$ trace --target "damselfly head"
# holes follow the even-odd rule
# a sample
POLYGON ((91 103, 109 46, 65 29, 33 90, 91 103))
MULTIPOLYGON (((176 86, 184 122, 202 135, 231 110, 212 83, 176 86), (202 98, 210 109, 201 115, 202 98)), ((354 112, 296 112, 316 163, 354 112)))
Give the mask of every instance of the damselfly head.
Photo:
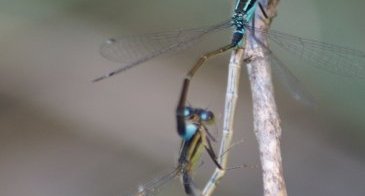
POLYGON ((183 114, 186 121, 193 123, 198 123, 198 125, 201 121, 199 113, 200 109, 195 108, 188 106, 186 106, 183 111, 183 114))
POLYGON ((211 111, 199 108, 188 107, 188 106, 184 108, 184 112, 183 112, 185 119, 190 120, 196 121, 200 121, 208 123, 214 122, 215 117, 213 112, 211 111))
POLYGON ((201 120, 202 121, 203 121, 209 124, 210 123, 214 122, 215 117, 213 112, 209 111, 210 110, 205 110, 201 109, 199 112, 199 116, 201 120))

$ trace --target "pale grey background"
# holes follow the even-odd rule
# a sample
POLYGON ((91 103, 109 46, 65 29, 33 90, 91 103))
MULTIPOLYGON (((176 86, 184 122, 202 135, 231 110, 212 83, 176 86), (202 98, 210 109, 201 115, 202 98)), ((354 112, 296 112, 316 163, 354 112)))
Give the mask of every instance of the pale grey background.
MULTIPOLYGON (((0 158, 0 196, 116 196, 135 189, 137 185, 174 167, 176 161, 179 139, 175 130, 174 112, 184 74, 197 57, 206 50, 220 45, 230 39, 228 31, 205 39, 194 48, 174 55, 165 55, 116 77, 96 84, 89 82, 96 77, 118 66, 104 59, 98 54, 98 47, 102 41, 111 36, 167 30, 213 24, 229 17, 232 1, 206 0, 154 0, 113 0, 98 1, 74 0, 55 1, 39 0, 0 0, 0 158)), ((306 87, 318 101, 319 106, 315 111, 296 102, 278 85, 276 89, 277 100, 283 128, 282 151, 289 195, 365 195, 364 181, 365 173, 364 126, 364 81, 340 77, 315 69, 295 57, 285 61, 306 87)), ((273 25, 274 29, 302 36, 339 44, 365 51, 365 26, 363 10, 365 2, 361 0, 342 1, 338 0, 306 1, 295 0, 281 2, 278 15, 273 25)), ((228 54, 213 60, 198 73, 192 84, 190 102, 194 105, 211 108, 217 115, 217 128, 212 127, 213 133, 221 128, 220 119, 224 99, 228 54)), ((259 163, 256 142, 252 132, 252 118, 250 94, 245 69, 243 70, 235 130, 235 141, 244 138, 244 142, 232 150, 230 165, 235 166, 244 163, 254 165, 259 163)), ((215 195, 262 195, 260 171, 256 167, 229 171, 217 191, 215 195)), ((195 179, 200 186, 214 167, 206 156, 204 163, 195 179)), ((159 195, 184 195, 177 179, 166 189, 159 195)), ((289 56, 281 54, 284 59, 289 56)))

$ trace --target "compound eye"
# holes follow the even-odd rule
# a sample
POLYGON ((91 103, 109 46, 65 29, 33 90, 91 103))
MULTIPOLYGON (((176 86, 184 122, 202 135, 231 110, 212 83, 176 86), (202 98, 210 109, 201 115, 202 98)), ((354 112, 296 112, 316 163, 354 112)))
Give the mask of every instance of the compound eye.
POLYGON ((183 114, 185 118, 187 118, 191 117, 193 113, 193 109, 190 107, 185 107, 183 111, 183 114))
POLYGON ((200 115, 201 120, 204 121, 209 122, 214 120, 214 116, 213 112, 209 111, 205 111, 205 110, 201 112, 200 115))

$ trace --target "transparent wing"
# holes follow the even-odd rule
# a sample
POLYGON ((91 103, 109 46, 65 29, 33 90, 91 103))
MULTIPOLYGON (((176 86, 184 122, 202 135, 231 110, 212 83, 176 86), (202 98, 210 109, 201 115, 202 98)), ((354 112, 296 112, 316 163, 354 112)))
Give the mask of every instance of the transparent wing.
POLYGON ((306 90, 299 80, 284 64, 273 52, 251 33, 251 38, 255 40, 257 44, 259 44, 264 51, 265 55, 271 60, 273 74, 275 77, 281 84, 291 95, 296 100, 301 102, 306 105, 312 107, 312 108, 316 106, 317 104, 315 100, 311 94, 307 91, 306 90))
POLYGON ((119 68, 109 73, 94 80, 94 81, 98 81, 124 71, 162 54, 170 52, 174 52, 185 49, 195 43, 200 38, 208 33, 227 28, 231 26, 230 19, 216 25, 200 28, 189 29, 166 32, 154 33, 137 36, 114 38, 109 39, 101 45, 100 50, 101 55, 107 59, 116 62, 121 63, 119 68))
POLYGON ((265 31, 248 26, 246 28, 257 31, 261 33, 265 33, 272 42, 291 53, 298 55, 306 61, 311 62, 316 68, 345 77, 361 79, 365 79, 365 53, 361 51, 336 45, 299 37, 280 32, 275 30, 265 31))
POLYGON ((272 68, 274 75, 285 89, 291 94, 293 98, 303 103, 308 106, 312 107, 312 108, 316 106, 317 104, 315 100, 311 94, 305 89, 299 80, 272 52, 270 58, 272 62, 272 68))
POLYGON ((180 30, 178 31, 174 31, 148 34, 137 36, 114 38, 109 39, 104 43, 100 47, 100 52, 103 57, 109 60, 119 63, 125 64, 129 64, 149 56, 162 52, 166 51, 167 52, 182 49, 184 48, 183 45, 188 44, 186 39, 190 38, 194 36, 199 36, 203 33, 202 31, 184 30, 180 30), (176 47, 180 43, 184 43, 178 46, 181 47, 176 47))
POLYGON ((180 168, 177 168, 167 174, 166 175, 155 178, 148 182, 144 184, 139 186, 137 192, 133 194, 129 194, 129 196, 151 196, 155 194, 160 191, 161 188, 173 179, 179 174, 180 170, 180 168))

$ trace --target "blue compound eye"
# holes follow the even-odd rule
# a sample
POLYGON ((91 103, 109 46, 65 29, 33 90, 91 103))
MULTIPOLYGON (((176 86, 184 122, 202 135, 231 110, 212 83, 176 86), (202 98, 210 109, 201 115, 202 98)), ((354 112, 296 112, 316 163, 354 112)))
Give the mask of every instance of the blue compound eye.
POLYGON ((191 116, 193 112, 193 109, 190 107, 185 107, 183 113, 184 117, 187 118, 191 116))
POLYGON ((194 124, 190 123, 186 125, 185 133, 182 135, 180 136, 184 139, 182 140, 190 140, 197 131, 198 130, 198 126, 194 124))
POLYGON ((210 121, 214 119, 214 114, 210 111, 203 111, 200 113, 200 117, 202 121, 210 121))

